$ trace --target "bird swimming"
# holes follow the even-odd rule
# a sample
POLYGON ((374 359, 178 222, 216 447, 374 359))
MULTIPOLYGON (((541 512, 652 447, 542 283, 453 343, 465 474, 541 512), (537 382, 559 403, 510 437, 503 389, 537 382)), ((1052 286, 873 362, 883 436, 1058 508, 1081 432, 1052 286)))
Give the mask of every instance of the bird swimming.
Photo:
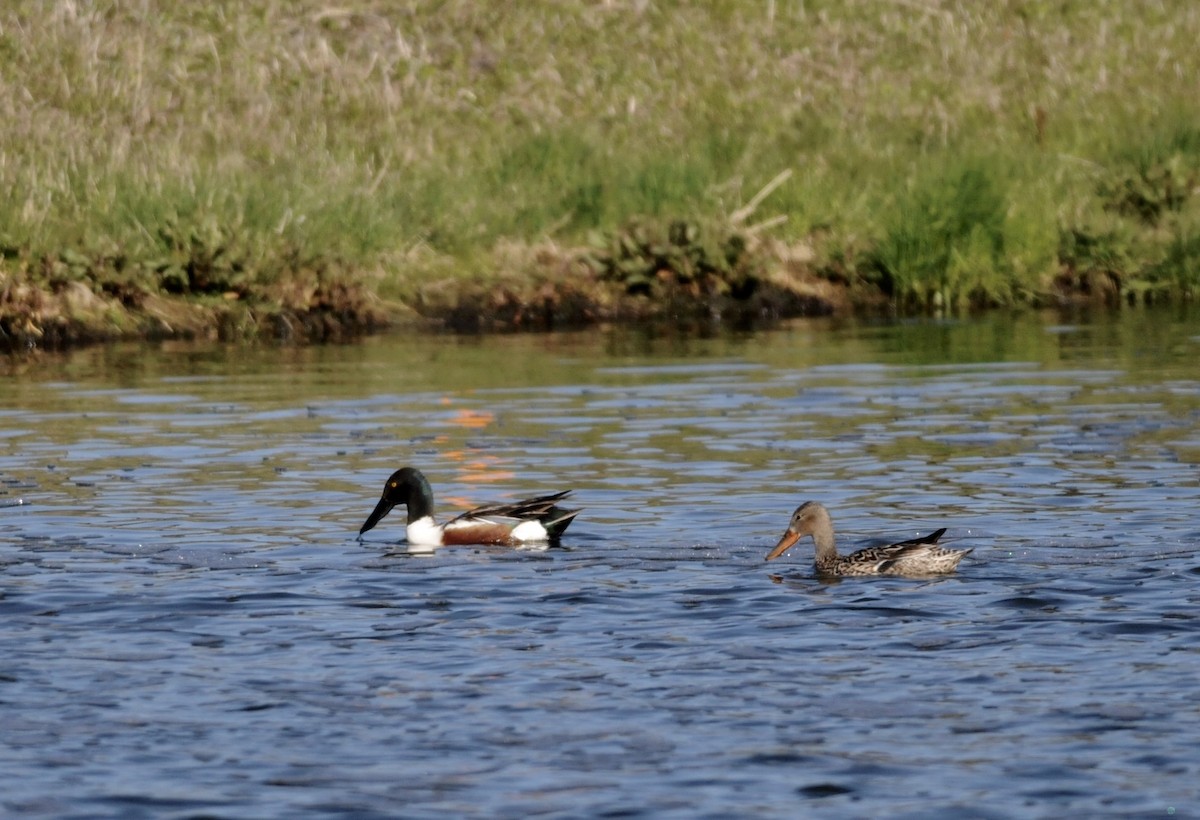
POLYGON ((391 475, 385 484, 381 498, 360 529, 359 538, 374 527, 396 506, 403 504, 407 509, 406 536, 411 546, 433 546, 475 544, 515 546, 527 543, 558 540, 579 511, 562 509, 556 505, 569 494, 570 490, 509 503, 490 504, 474 508, 442 524, 437 524, 433 516, 433 495, 429 482, 419 470, 405 466, 391 475))
POLYGON ((942 528, 928 535, 885 546, 867 548, 844 556, 837 554, 832 519, 827 509, 817 501, 808 501, 796 509, 784 534, 764 559, 770 561, 781 556, 804 536, 812 535, 815 546, 815 569, 819 575, 837 576, 890 575, 924 575, 953 573, 962 559, 973 550, 950 550, 936 544, 946 530, 942 528))

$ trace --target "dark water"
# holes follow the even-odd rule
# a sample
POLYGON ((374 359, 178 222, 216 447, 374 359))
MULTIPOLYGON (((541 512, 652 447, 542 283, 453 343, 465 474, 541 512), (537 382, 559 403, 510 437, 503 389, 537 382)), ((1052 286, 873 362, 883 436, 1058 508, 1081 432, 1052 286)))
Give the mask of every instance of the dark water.
POLYGON ((63 817, 526 816, 1197 817, 1200 793, 1200 317, 1130 312, 1063 325, 1034 317, 882 325, 803 322, 772 332, 700 340, 631 332, 485 338, 378 338, 350 347, 301 350, 110 347, 12 365, 0 387, 0 814, 63 817), (387 474, 405 463, 423 468, 443 509, 571 487, 584 509, 559 549, 452 548, 416 557, 405 552, 399 515, 355 541, 387 474), (831 507, 845 546, 868 536, 907 537, 945 525, 954 546, 975 548, 956 576, 938 580, 872 579, 823 584, 811 577, 811 540, 769 565, 762 560, 797 504, 813 497, 831 507))

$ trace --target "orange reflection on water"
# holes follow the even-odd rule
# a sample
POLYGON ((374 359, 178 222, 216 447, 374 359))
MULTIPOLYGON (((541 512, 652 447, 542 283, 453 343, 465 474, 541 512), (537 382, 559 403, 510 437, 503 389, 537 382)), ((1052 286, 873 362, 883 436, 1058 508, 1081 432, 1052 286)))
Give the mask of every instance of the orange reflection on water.
MULTIPOLYGON (((497 469, 499 458, 468 450, 450 450, 442 453, 442 457, 450 461, 459 463, 459 480, 468 483, 488 483, 513 479, 515 474, 509 470, 497 469)), ((495 414, 485 410, 477 410, 464 408, 456 411, 448 420, 450 425, 470 429, 482 429, 492 424, 495 420, 495 414)), ((457 507, 470 508, 481 503, 457 497, 447 497, 446 502, 457 507)), ((443 405, 453 404, 452 398, 444 397, 439 401, 443 405)), ((445 442, 445 437, 439 436, 437 441, 445 442)))
POLYGON ((495 418, 494 414, 488 411, 483 411, 468 409, 461 409, 454 414, 449 421, 450 424, 455 426, 473 429, 480 429, 486 427, 494 422, 495 418))

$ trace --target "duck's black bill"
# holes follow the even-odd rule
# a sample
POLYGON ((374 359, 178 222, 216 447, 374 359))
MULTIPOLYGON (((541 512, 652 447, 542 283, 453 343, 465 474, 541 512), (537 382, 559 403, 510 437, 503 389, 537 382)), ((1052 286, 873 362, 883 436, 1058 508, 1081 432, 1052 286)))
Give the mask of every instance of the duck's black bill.
POLYGON ((380 520, 388 514, 394 505, 390 503, 385 499, 381 499, 375 508, 362 526, 359 532, 360 537, 366 532, 370 530, 376 526, 380 520))

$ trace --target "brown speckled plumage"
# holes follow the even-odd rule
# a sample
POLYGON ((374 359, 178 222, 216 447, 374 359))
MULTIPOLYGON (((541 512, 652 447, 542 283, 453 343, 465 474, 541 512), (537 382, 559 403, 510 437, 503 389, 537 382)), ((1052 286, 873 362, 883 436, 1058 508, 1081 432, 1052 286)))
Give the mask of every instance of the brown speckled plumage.
POLYGON ((937 546, 937 541, 945 532, 944 528, 925 536, 885 546, 864 549, 845 556, 837 555, 832 520, 826 508, 818 502, 810 501, 797 508, 785 533, 773 550, 765 557, 768 561, 779 557, 804 536, 812 535, 815 545, 815 567, 818 574, 840 576, 884 575, 904 575, 913 576, 951 573, 955 571, 959 563, 971 550, 952 550, 937 546))

